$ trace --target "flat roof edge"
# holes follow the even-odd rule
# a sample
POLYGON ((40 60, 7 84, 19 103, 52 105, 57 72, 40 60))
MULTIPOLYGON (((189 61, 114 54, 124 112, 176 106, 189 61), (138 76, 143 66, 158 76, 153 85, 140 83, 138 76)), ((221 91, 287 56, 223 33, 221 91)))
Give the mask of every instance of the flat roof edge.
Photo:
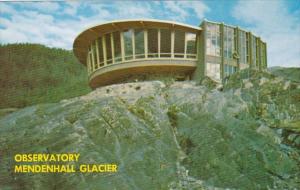
POLYGON ((76 39, 82 34, 91 29, 95 27, 97 27, 103 25, 111 24, 116 23, 133 22, 141 21, 142 22, 153 22, 169 24, 174 24, 197 30, 202 30, 202 28, 200 27, 191 25, 178 22, 169 20, 150 19, 145 18, 141 18, 137 19, 121 19, 115 20, 104 22, 97 24, 92 24, 88 26, 87 26, 74 38, 76 39))

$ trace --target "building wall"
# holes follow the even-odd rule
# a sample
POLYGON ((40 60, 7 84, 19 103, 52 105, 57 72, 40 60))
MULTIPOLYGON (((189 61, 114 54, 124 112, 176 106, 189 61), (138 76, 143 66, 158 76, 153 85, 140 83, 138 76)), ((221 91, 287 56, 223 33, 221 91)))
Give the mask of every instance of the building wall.
POLYGON ((198 54, 199 56, 197 68, 193 76, 193 80, 200 80, 200 78, 204 76, 208 76, 214 80, 221 82, 225 78, 236 71, 248 68, 262 70, 266 68, 267 64, 266 43, 264 42, 258 37, 254 35, 250 32, 243 30, 238 27, 229 26, 222 23, 218 23, 205 21, 201 25, 202 31, 199 37, 201 43, 199 44, 198 49, 198 54))

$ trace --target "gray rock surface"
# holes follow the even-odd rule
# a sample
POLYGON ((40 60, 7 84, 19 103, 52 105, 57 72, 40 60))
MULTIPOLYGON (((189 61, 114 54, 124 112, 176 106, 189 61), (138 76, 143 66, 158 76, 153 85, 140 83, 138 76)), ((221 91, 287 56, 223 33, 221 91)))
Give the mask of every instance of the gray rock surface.
POLYGON ((300 143, 300 84, 271 74, 251 71, 244 71, 231 76, 223 87, 219 87, 207 79, 198 84, 194 82, 175 82, 166 84, 160 81, 139 82, 113 85, 100 88, 84 96, 49 104, 42 104, 22 109, 2 117, 0 121, 0 189, 131 189, 278 189, 298 189, 300 181, 300 143), (67 152, 77 152, 81 154, 80 163, 118 163, 118 173, 105 173, 41 174, 13 174, 13 156, 17 153, 65 153, 67 152))

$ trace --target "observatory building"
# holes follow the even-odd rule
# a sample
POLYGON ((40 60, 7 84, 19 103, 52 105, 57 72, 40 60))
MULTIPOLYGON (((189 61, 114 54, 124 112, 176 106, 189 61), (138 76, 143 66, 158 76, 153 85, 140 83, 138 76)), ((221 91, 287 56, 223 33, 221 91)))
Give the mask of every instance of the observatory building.
POLYGON ((200 80, 202 77, 207 76, 216 81, 221 82, 232 73, 247 68, 262 70, 267 67, 267 62, 266 43, 261 40, 258 36, 254 35, 250 32, 234 26, 204 20, 199 27, 169 21, 140 19, 138 20, 129 20, 115 21, 95 26, 87 29, 78 35, 75 40, 73 46, 73 50, 76 56, 82 64, 86 65, 89 78, 89 85, 93 88, 126 81, 129 78, 142 75, 172 75, 176 78, 182 80, 200 80))

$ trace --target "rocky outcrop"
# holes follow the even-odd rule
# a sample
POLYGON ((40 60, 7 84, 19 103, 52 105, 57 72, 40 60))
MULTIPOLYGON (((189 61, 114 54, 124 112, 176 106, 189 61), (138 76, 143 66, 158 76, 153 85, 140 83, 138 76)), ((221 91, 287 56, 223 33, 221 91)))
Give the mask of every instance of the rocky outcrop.
POLYGON ((66 100, 57 103, 36 105, 19 110, 0 119, 0 189, 7 189, 227 189, 297 189, 300 179, 299 123, 300 119, 300 84, 266 73, 260 73, 253 71, 244 71, 231 76, 225 85, 221 88, 206 79, 200 85, 193 82, 175 82, 166 84, 160 81, 138 82, 114 85, 100 88, 84 96, 66 100), (57 174, 15 174, 12 170, 14 153, 46 152, 44 153, 75 152, 80 153, 80 163, 118 163, 118 172, 110 174, 89 173, 57 174))

